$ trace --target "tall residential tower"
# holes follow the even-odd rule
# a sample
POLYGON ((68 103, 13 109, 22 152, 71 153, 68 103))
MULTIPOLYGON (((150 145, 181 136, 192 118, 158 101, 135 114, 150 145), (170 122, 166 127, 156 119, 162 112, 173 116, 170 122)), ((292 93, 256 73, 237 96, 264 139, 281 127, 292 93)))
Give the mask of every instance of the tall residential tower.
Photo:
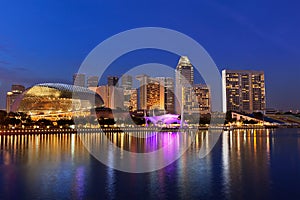
POLYGON ((230 111, 237 111, 249 113, 258 112, 265 112, 266 106, 266 99, 265 84, 264 71, 238 70, 223 70, 222 73, 223 97, 223 112, 230 111))

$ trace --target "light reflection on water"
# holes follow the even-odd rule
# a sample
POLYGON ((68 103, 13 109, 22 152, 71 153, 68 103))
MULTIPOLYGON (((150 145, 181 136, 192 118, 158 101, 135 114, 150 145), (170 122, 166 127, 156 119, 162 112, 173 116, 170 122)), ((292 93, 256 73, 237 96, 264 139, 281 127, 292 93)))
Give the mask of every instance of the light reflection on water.
MULTIPOLYGON (((199 152, 201 147, 207 144, 205 139, 208 134, 207 131, 200 131, 194 136, 194 141, 187 151, 176 161, 163 169, 151 173, 137 174, 124 173, 107 167, 91 156, 82 143, 79 136, 75 134, 16 135, 12 136, 4 135, 0 136, 0 199, 42 199, 46 198, 53 199, 113 199, 117 198, 170 199, 193 199, 206 198, 247 199, 273 199, 287 197, 299 199, 300 195, 298 188, 300 181, 300 135, 298 129, 250 130, 236 130, 232 132, 224 132, 212 152, 203 159, 199 159, 199 152)), ((161 133, 148 138, 138 138, 121 133, 108 133, 95 138, 99 144, 106 145, 100 137, 106 137, 114 144, 127 151, 138 152, 150 152, 161 148, 175 138, 175 145, 178 133, 161 133)), ((108 159, 114 163, 114 153, 108 152, 108 159)))
POLYGON ((180 132, 169 133, 171 132, 149 133, 149 137, 145 131, 137 134, 117 133, 80 133, 79 135, 85 146, 94 157, 103 163, 112 168, 125 172, 141 173, 146 172, 151 172, 163 168, 178 159, 188 148, 195 138, 195 131, 187 131, 186 133, 180 132), (124 145, 124 140, 130 141, 129 145, 124 145), (142 136, 135 137, 139 135, 142 136))

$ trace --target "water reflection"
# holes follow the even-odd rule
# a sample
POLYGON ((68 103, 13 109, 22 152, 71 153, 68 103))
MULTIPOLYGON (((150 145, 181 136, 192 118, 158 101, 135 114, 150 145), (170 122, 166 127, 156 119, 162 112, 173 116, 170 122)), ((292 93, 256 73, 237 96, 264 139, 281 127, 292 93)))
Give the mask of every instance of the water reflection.
POLYGON ((142 137, 136 137, 137 134, 134 135, 125 133, 80 133, 80 137, 88 151, 97 159, 108 166, 115 169, 126 172, 141 173, 154 171, 162 168, 170 164, 178 159, 189 147, 193 143, 195 132, 191 131, 185 133, 181 132, 169 132, 151 133, 146 138, 147 132, 141 132, 142 137), (130 145, 124 145, 126 139, 130 145))
MULTIPOLYGON (((54 196, 59 195, 66 196, 61 188, 71 193, 75 192, 77 197, 82 196, 84 176, 84 169, 90 158, 77 136, 69 134, 57 134, 53 135, 43 134, 41 135, 4 135, 0 136, 1 140, 0 147, 1 151, 0 153, 1 173, 6 175, 9 170, 11 175, 1 177, 0 183, 3 184, 11 183, 11 185, 18 186, 17 190, 20 189, 33 194, 37 191, 48 196, 54 196), (82 166, 78 165, 80 162, 82 166)), ((7 195, 18 196, 19 194, 14 192, 14 188, 11 188, 1 195, 7 195)), ((12 196, 3 196, 7 198, 12 196)))
MULTIPOLYGON (((269 171, 270 165, 270 141, 269 130, 238 130, 234 132, 224 132, 222 139, 222 153, 223 183, 223 191, 226 195, 226 198, 231 198, 232 196, 231 191, 234 191, 235 188, 248 188, 248 190, 252 190, 253 194, 257 194, 259 196, 254 196, 254 198, 262 197, 267 198, 269 197, 270 179, 269 171), (258 194, 254 191, 262 191, 258 194), (257 177, 254 179, 250 178, 252 177, 257 177)), ((241 192, 239 198, 244 198, 241 192)))
MULTIPOLYGON (((224 132, 212 152, 202 159, 199 158, 199 152, 201 148, 208 145, 207 138, 211 134, 206 131, 200 131, 194 134, 185 136, 175 133, 164 133, 156 134, 148 138, 137 138, 130 134, 116 133, 109 133, 102 135, 95 133, 89 133, 95 136, 92 140, 87 140, 91 143, 99 144, 111 149, 113 144, 123 150, 118 158, 124 158, 124 151, 130 152, 151 152, 169 145, 163 155, 165 159, 181 144, 191 144, 185 153, 176 161, 162 169, 151 173, 137 174, 124 173, 107 167, 95 159, 85 148, 80 136, 75 134, 7 135, 0 135, 0 199, 42 199, 46 198, 53 199, 114 199, 119 198, 168 199, 197 199, 206 198, 218 199, 222 198, 231 199, 266 199, 270 198, 274 199, 289 195, 293 197, 300 197, 297 187, 300 183, 300 135, 297 129, 259 130, 253 130, 249 129, 224 132), (108 140, 103 140, 104 136, 108 140)), ((112 151, 106 151, 106 155, 109 162, 116 162, 116 154, 112 151)), ((129 164, 134 167, 137 163, 132 159, 129 164)), ((156 162, 154 159, 148 162, 156 162)), ((87 135, 87 139, 92 139, 87 135)))

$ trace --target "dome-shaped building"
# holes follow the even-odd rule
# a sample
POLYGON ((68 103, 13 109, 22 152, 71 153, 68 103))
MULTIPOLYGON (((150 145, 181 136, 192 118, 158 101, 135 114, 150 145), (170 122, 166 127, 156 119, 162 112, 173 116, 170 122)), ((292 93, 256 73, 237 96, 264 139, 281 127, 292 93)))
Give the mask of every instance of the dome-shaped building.
POLYGON ((96 107, 102 107, 104 103, 101 97, 96 93, 88 89, 83 87, 65 84, 57 83, 43 83, 35 85, 24 92, 17 98, 12 107, 12 111, 17 112, 23 112, 31 115, 32 119, 46 118, 47 119, 56 120, 62 118, 70 118, 73 116, 86 116, 90 114, 91 110, 96 107))

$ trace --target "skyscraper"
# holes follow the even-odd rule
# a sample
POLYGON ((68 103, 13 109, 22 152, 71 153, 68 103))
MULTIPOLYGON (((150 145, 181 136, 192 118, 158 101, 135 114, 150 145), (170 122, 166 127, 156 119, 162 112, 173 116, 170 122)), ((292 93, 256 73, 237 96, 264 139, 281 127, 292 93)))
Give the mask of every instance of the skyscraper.
POLYGON ((122 88, 120 88, 112 86, 104 85, 105 86, 101 86, 97 87, 96 92, 98 94, 101 96, 104 102, 104 106, 109 108, 114 109, 120 108, 123 109, 124 105, 124 92, 122 88))
POLYGON ((160 80, 161 84, 164 88, 164 108, 167 113, 174 113, 175 111, 175 107, 174 86, 174 82, 173 78, 169 77, 157 77, 156 79, 160 80))
POLYGON ((207 85, 201 84, 197 84, 193 86, 193 92, 196 99, 194 106, 194 109, 199 111, 201 114, 204 113, 210 113, 211 111, 211 98, 210 89, 207 85))
POLYGON ((108 86, 118 86, 119 77, 115 76, 108 76, 107 80, 108 86))
POLYGON ((137 103, 138 99, 137 94, 137 90, 135 89, 124 89, 124 108, 130 110, 130 111, 134 111, 138 109, 137 107, 138 105, 137 103))
POLYGON ((121 85, 121 87, 125 89, 132 89, 133 84, 133 80, 132 76, 125 74, 122 76, 121 85))
POLYGON ((6 110, 8 114, 11 110, 11 107, 15 101, 17 97, 25 91, 25 87, 22 85, 12 85, 11 90, 12 91, 7 92, 6 101, 6 110))
POLYGON ((140 109, 148 110, 155 109, 164 110, 164 86, 162 85, 160 80, 155 78, 152 78, 146 75, 138 75, 136 78, 140 81, 139 94, 139 98, 140 106, 139 104, 140 109))
POLYGON ((124 93, 124 108, 130 110, 130 111, 134 111, 137 110, 138 104, 137 89, 133 89, 133 79, 131 75, 125 74, 122 76, 121 85, 122 89, 123 87, 124 93))
POLYGON ((176 82, 185 86, 186 85, 190 85, 191 87, 194 83, 194 71, 193 66, 187 56, 181 56, 177 65, 176 70, 176 82))
POLYGON ((98 85, 99 77, 97 76, 89 76, 87 81, 87 85, 89 88, 93 87, 97 87, 98 85))
POLYGON ((83 74, 75 73, 73 76, 73 85, 84 87, 86 87, 86 81, 85 74, 83 74))
POLYGON ((191 94, 192 88, 193 83, 194 85, 194 71, 193 66, 187 56, 181 56, 178 63, 175 71, 176 83, 176 90, 175 109, 177 114, 181 113, 183 108, 183 105, 187 103, 187 104, 191 104, 191 102, 186 102, 189 101, 189 98, 185 98, 186 94, 191 94))
POLYGON ((203 84, 196 84, 191 87, 183 87, 182 94, 182 108, 185 114, 206 114, 211 112, 211 101, 210 90, 208 86, 203 84))
POLYGON ((223 97, 223 112, 230 111, 238 111, 250 113, 255 112, 264 112, 266 108, 266 101, 264 71, 237 70, 223 70, 222 73, 223 97))

